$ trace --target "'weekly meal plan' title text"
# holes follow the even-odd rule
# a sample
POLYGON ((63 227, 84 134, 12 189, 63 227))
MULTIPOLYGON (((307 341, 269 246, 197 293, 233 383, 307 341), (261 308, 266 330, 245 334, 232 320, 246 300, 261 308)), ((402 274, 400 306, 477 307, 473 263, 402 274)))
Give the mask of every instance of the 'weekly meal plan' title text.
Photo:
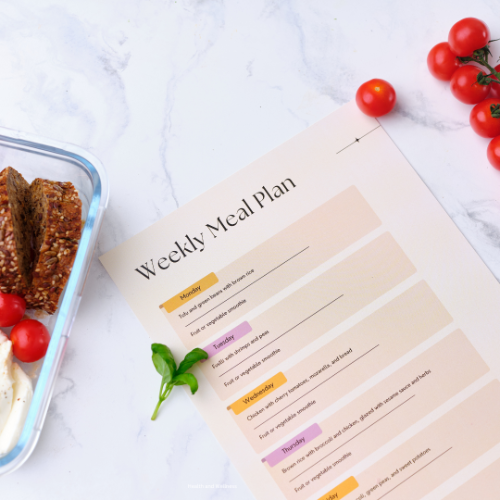
POLYGON ((180 262, 194 252, 203 252, 205 248, 205 235, 211 235, 214 239, 226 232, 232 227, 236 226, 239 222, 245 220, 254 214, 256 210, 265 208, 269 203, 277 200, 297 186, 290 177, 269 189, 262 185, 262 191, 259 191, 252 195, 249 202, 244 198, 242 200, 243 206, 237 209, 235 214, 229 214, 224 218, 218 217, 214 223, 204 225, 206 229, 195 236, 186 235, 181 242, 177 241, 174 242, 174 248, 167 254, 157 259, 151 259, 134 270, 147 280, 157 275, 158 270, 167 270, 172 265, 180 262))

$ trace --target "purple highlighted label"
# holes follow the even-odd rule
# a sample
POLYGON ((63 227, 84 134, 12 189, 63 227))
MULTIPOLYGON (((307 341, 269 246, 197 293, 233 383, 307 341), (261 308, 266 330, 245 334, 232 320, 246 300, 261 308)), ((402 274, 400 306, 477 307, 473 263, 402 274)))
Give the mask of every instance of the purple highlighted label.
POLYGON ((262 463, 267 461, 270 467, 273 467, 290 455, 307 444, 318 436, 322 434, 322 431, 317 422, 306 429, 301 433, 282 445, 281 447, 262 459, 262 463))
POLYGON ((209 358, 213 357, 214 355, 223 350, 253 330, 247 321, 246 321, 239 325, 222 336, 215 340, 203 349, 207 352, 209 358))

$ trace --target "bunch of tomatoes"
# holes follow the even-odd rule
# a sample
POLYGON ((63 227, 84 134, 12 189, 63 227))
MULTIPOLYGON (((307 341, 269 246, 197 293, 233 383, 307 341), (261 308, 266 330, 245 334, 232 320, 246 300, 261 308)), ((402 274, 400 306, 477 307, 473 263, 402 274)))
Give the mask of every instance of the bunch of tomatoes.
POLYGON ((23 319, 26 309, 26 301, 21 297, 16 295, 0 293, 0 327, 13 327, 10 334, 10 338, 14 355, 22 362, 33 362, 38 360, 45 356, 50 340, 50 335, 47 329, 41 322, 31 319, 23 319))
POLYGON ((487 149, 487 157, 492 166, 500 171, 500 64, 494 67, 488 61, 491 54, 488 44, 495 40, 490 40, 490 30, 484 22, 475 18, 465 18, 453 25, 448 36, 448 42, 442 42, 433 47, 427 56, 427 65, 432 75, 438 79, 450 82, 450 89, 455 98, 464 103, 475 105, 471 111, 469 119, 472 129, 481 137, 492 138, 487 149))
MULTIPOLYGON (((459 20, 449 31, 448 42, 441 42, 431 49, 427 58, 428 67, 432 75, 440 80, 449 81, 452 94, 463 103, 475 105, 470 114, 470 123, 473 130, 482 137, 491 138, 487 151, 487 157, 492 166, 500 171, 500 63, 494 67, 488 61, 491 54, 488 44, 495 40, 490 40, 490 30, 483 21, 472 17, 459 20)), ((361 84, 356 94, 356 103, 363 113, 373 117, 383 116, 392 110, 396 102, 396 92, 390 83, 381 79, 374 79, 361 84)))

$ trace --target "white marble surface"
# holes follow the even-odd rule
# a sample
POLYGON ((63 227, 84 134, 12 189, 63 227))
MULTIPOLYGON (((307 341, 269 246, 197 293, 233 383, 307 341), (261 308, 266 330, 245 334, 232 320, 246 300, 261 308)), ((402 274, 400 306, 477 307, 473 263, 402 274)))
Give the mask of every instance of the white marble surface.
MULTIPOLYGON (((84 146, 102 160, 110 176, 111 199, 96 253, 102 254, 352 99, 360 83, 377 76, 391 81, 399 95, 396 111, 379 121, 490 268, 500 279, 500 173, 489 166, 485 154, 487 141, 474 135, 468 123, 469 107, 454 100, 446 85, 431 78, 425 64, 428 49, 447 38, 448 29, 459 19, 472 15, 488 21, 493 37, 500 37, 500 3, 496 0, 349 1, 345 0, 176 0, 3 0, 0 5, 0 125, 84 146)), ((0 479, 0 498, 49 500, 156 499, 244 500, 254 498, 183 391, 174 391, 158 422, 150 422, 159 380, 150 360, 150 341, 101 265, 95 257, 40 442, 29 461, 15 473, 0 479), (233 484, 233 489, 188 489, 188 484, 233 484)))

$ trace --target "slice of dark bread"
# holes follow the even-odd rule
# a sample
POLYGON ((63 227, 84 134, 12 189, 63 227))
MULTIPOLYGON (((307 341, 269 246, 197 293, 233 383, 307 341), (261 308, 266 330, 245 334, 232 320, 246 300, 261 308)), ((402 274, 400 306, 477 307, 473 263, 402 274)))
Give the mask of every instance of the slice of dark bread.
POLYGON ((27 302, 27 308, 43 310, 51 314, 56 311, 60 296, 69 277, 77 251, 82 227, 81 219, 82 205, 76 190, 71 183, 56 182, 37 178, 30 186, 15 169, 9 167, 0 172, 0 292, 22 295, 27 302))
POLYGON ((5 293, 12 293, 19 294, 30 284, 31 266, 31 232, 30 223, 31 217, 30 186, 15 169, 9 167, 0 172, 0 292, 5 293))
POLYGON ((52 314, 56 311, 60 296, 69 277, 78 247, 78 241, 81 236, 81 229, 82 203, 74 186, 70 182, 62 183, 37 178, 30 186, 31 200, 34 252, 31 287, 23 294, 29 308, 40 309, 52 314))

